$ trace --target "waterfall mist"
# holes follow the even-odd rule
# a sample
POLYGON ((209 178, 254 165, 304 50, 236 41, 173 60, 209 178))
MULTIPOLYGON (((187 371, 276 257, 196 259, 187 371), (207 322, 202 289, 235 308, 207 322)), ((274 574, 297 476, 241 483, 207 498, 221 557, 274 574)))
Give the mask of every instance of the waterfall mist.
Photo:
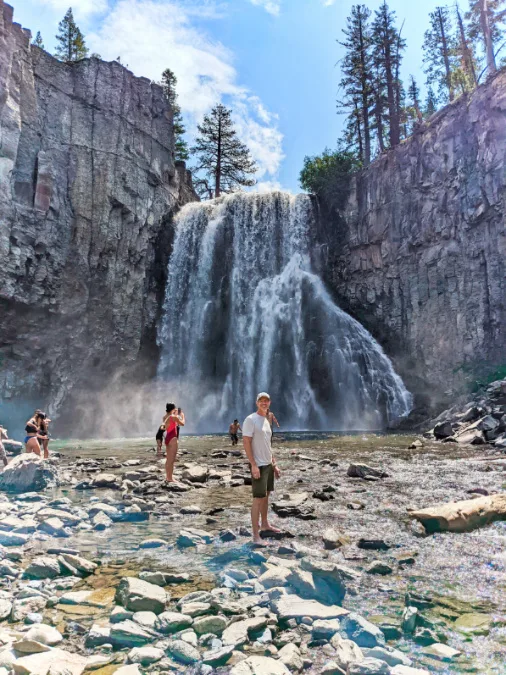
POLYGON ((162 350, 158 380, 172 383, 166 397, 185 407, 189 431, 221 431, 235 416, 241 420, 254 409, 257 391, 268 391, 273 399, 272 408, 285 429, 379 430, 408 414, 413 400, 384 352, 367 330, 335 304, 311 264, 311 228, 315 221, 310 197, 276 192, 266 194, 238 193, 205 203, 187 205, 177 217, 175 240, 168 268, 168 282, 158 339, 162 350))

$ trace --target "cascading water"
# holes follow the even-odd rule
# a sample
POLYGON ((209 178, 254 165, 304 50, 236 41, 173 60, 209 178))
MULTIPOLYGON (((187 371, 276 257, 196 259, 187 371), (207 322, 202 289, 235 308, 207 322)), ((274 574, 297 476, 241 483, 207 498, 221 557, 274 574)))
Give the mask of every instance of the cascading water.
POLYGON ((203 203, 186 205, 177 218, 174 245, 168 268, 168 280, 159 340, 162 352, 158 375, 168 386, 168 396, 185 406, 190 427, 195 430, 220 430, 235 417, 241 420, 254 409, 256 393, 268 390, 273 400, 272 408, 285 429, 369 430, 382 428, 407 414, 413 400, 379 345, 363 326, 335 305, 320 279, 311 269, 310 234, 314 220, 311 199, 304 195, 293 196, 279 192, 267 194, 239 193, 203 203))

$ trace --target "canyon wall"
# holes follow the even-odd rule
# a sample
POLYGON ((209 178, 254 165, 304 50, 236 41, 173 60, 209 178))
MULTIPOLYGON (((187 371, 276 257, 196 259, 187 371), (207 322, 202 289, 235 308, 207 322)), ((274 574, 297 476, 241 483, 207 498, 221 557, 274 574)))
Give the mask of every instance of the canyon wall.
POLYGON ((159 86, 134 75, 117 62, 106 63, 94 58, 66 65, 30 44, 30 33, 12 21, 13 9, 0 0, 0 391, 4 411, 22 401, 29 407, 51 404, 52 411, 70 409, 76 392, 100 390, 115 372, 137 369, 148 380, 157 363, 155 335, 171 242, 171 216, 180 205, 196 198, 187 169, 174 163, 172 112, 159 86))
POLYGON ((401 145, 378 158, 372 165, 354 178, 346 206, 341 214, 322 214, 324 250, 323 274, 340 304, 371 330, 395 362, 400 373, 420 399, 436 407, 478 378, 487 376, 506 362, 506 238, 505 221, 506 199, 506 71, 501 71, 491 81, 437 113, 401 145))

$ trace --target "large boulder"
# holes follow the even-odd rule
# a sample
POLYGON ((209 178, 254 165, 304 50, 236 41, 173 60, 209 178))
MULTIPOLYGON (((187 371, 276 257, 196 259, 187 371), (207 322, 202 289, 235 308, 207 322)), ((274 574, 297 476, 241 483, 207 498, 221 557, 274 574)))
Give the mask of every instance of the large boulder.
POLYGON ((163 612, 168 598, 167 593, 160 587, 137 578, 130 577, 126 577, 121 580, 116 592, 116 601, 128 610, 135 611, 151 611, 158 615, 163 612))
POLYGON ((368 465, 360 463, 355 464, 351 464, 348 468, 347 473, 348 477, 360 478, 365 480, 374 481, 383 478, 388 477, 388 473, 382 470, 371 467, 368 465))
POLYGON ((55 465, 49 461, 41 459, 37 455, 30 453, 23 453, 12 460, 0 473, 0 490, 16 493, 23 493, 42 490, 51 487, 59 486, 58 472, 55 465))
POLYGON ((257 655, 253 655, 234 666, 230 672, 230 675, 288 675, 291 673, 286 666, 281 662, 268 657, 257 655))
POLYGON ((421 522, 427 533, 447 531, 454 532, 468 532, 498 520, 506 520, 506 494, 497 494, 489 496, 485 496, 474 499, 438 505, 409 513, 411 517, 421 522))
POLYGON ((436 439, 440 440, 444 439, 453 435, 453 430, 451 422, 448 420, 443 420, 435 425, 433 432, 436 439))

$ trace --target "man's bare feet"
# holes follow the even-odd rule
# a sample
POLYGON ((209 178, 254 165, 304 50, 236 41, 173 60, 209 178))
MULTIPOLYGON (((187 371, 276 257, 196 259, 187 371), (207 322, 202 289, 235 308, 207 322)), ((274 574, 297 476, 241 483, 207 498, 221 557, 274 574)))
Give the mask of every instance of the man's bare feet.
POLYGON ((263 541, 261 537, 259 536, 257 537, 253 537, 253 544, 258 547, 266 547, 267 545, 267 543, 263 541))
POLYGON ((267 532, 280 533, 283 531, 269 524, 265 524, 267 525, 261 527, 261 532, 267 532))

